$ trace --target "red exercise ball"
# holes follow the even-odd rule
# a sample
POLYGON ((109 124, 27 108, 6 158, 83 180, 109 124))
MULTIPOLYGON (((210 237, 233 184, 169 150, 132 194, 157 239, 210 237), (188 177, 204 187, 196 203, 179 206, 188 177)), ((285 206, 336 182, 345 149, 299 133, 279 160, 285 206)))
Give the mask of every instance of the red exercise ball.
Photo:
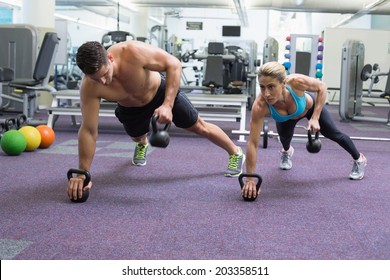
POLYGON ((41 136, 41 142, 39 148, 47 148, 51 146, 55 139, 55 134, 53 129, 46 125, 40 125, 36 127, 39 132, 40 132, 41 136))

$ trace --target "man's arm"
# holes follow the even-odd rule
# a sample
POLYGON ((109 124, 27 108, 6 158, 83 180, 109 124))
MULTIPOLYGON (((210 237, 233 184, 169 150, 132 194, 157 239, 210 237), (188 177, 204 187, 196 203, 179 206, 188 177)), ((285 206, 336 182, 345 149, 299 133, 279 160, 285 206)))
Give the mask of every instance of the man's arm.
POLYGON ((99 108, 100 110, 100 98, 94 96, 89 92, 88 87, 82 87, 80 90, 81 102, 80 107, 81 105, 82 120, 80 128, 78 134, 78 142, 79 164, 79 168, 89 171, 92 163, 96 148, 96 142, 98 134, 99 108))
POLYGON ((182 68, 180 61, 175 57, 167 52, 157 47, 146 44, 139 46, 144 48, 142 52, 143 57, 144 61, 144 68, 151 71, 164 72, 166 73, 165 88, 165 98, 163 103, 160 107, 155 110, 155 114, 159 114, 159 122, 164 123, 172 121, 172 110, 175 99, 179 90, 181 78, 182 68))
MULTIPOLYGON (((100 99, 91 94, 91 89, 87 86, 82 85, 80 91, 82 119, 78 134, 79 169, 90 171, 96 147, 96 143, 98 132, 98 123, 100 103, 100 99)), ((77 199, 82 197, 83 193, 85 177, 82 175, 69 179, 67 192, 70 199, 77 199)), ((89 189, 93 186, 91 181, 85 189, 89 189)))

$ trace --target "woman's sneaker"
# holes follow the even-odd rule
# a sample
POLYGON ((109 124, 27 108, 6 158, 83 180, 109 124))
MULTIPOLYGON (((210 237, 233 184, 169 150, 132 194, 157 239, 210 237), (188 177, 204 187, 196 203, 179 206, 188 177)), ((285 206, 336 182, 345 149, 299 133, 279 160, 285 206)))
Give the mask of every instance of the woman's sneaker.
POLYGON ((365 167, 367 164, 367 160, 363 154, 360 154, 360 158, 357 160, 353 160, 352 165, 353 163, 353 167, 351 172, 349 176, 350 179, 355 180, 359 180, 363 178, 364 176, 364 171, 365 167))
POLYGON ((290 170, 292 167, 292 159, 291 161, 294 151, 294 149, 291 145, 288 151, 281 151, 280 169, 285 170, 290 170))
POLYGON ((132 160, 132 165, 141 166, 142 166, 146 165, 146 156, 148 145, 149 144, 142 144, 136 143, 136 144, 133 157, 132 160))

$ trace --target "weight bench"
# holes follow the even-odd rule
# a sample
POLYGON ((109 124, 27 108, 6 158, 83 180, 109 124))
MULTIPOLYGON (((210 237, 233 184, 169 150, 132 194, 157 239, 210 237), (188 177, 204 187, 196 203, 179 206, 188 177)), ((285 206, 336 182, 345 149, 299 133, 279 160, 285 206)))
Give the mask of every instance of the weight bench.
POLYGON ((19 78, 9 81, 9 87, 14 88, 14 93, 21 94, 23 102, 23 113, 27 118, 27 123, 32 123, 37 106, 36 101, 38 96, 37 91, 41 90, 51 92, 55 92, 56 90, 48 84, 50 76, 50 70, 53 68, 54 58, 60 40, 57 35, 57 33, 51 32, 47 32, 44 37, 35 65, 32 79, 19 78))
MULTIPOLYGON (((200 115, 204 120, 213 121, 218 121, 239 122, 239 131, 245 131, 246 119, 247 96, 241 94, 239 95, 222 95, 200 94, 187 94, 187 96, 191 102, 198 110, 200 115)), ((80 98, 79 90, 63 90, 52 93, 53 98, 51 107, 48 109, 49 115, 47 123, 48 126, 54 128, 56 122, 59 116, 70 116, 72 119, 72 124, 76 126, 75 116, 81 116, 81 109, 78 105, 80 98)), ((102 100, 99 112, 99 117, 116 117, 115 114, 116 103, 102 100)), ((244 136, 240 134, 239 141, 245 141, 244 136)))
MULTIPOLYGON (((79 90, 60 90, 52 93, 53 98, 51 107, 48 108, 49 118, 48 116, 47 126, 54 128, 56 122, 59 116, 70 116, 72 120, 72 125, 77 125, 75 116, 81 116, 81 109, 79 105, 80 97, 79 90)), ((115 117, 115 108, 117 107, 117 103, 113 102, 109 102, 105 100, 102 100, 99 112, 99 116, 106 117, 115 117)))

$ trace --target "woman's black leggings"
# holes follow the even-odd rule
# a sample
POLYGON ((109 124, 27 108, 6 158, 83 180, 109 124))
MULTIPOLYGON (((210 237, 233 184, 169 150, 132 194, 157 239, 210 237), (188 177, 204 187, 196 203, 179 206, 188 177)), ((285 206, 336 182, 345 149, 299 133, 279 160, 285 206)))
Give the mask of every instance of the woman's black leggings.
MULTIPOLYGON (((349 136, 339 130, 336 126, 329 112, 324 107, 319 118, 320 132, 323 136, 332 140, 339 144, 343 148, 351 155, 354 160, 359 160, 360 154, 355 145, 349 136)), ((295 127, 297 123, 300 119, 295 120, 289 120, 285 122, 276 122, 277 131, 284 150, 286 151, 290 148, 290 144, 293 136, 295 127)), ((313 106, 309 109, 307 113, 304 117, 310 119, 312 115, 314 110, 315 100, 314 96, 310 94, 313 99, 313 106)))

